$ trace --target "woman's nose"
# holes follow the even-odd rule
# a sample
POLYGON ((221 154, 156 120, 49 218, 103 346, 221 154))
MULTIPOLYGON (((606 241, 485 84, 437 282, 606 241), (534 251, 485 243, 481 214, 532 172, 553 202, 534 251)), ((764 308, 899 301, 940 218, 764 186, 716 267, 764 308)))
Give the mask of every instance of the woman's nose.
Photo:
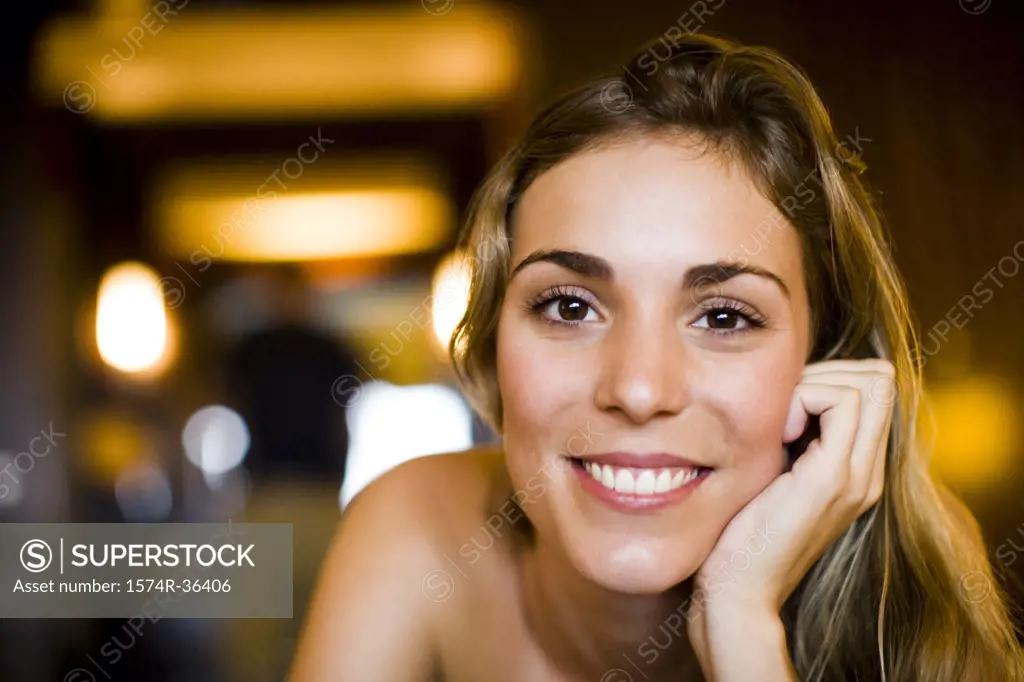
POLYGON ((659 416, 679 415, 688 402, 688 374, 685 369, 687 350, 674 323, 667 321, 657 325, 626 325, 612 331, 605 339, 600 359, 599 378, 594 400, 601 411, 619 411, 636 423, 643 423, 659 416))

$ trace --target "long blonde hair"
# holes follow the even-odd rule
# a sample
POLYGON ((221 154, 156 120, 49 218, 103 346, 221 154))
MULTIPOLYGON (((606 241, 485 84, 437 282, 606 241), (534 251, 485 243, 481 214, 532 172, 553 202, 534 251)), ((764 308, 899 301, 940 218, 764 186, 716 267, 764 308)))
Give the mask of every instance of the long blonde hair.
MULTIPOLYGON (((887 452, 887 476, 884 497, 827 550, 786 603, 782 612, 793 662, 802 680, 868 680, 950 682, 968 679, 1023 680, 1020 649, 1005 597, 994 576, 975 520, 956 498, 932 478, 914 435, 923 383, 906 291, 891 254, 887 231, 861 176, 865 165, 851 146, 838 140, 824 106, 805 74, 775 51, 705 35, 691 35, 668 45, 651 43, 638 51, 622 73, 599 78, 566 94, 539 115, 519 142, 502 157, 474 195, 458 245, 470 256, 471 290, 468 310, 457 327, 449 349, 455 369, 474 408, 499 434, 502 428, 502 406, 495 373, 496 330, 508 276, 511 215, 521 194, 539 174, 573 154, 633 135, 690 133, 742 162, 762 190, 800 235, 813 324, 813 360, 874 357, 887 358, 897 367, 898 394, 887 452)), ((755 228, 766 235, 774 226, 755 228)))

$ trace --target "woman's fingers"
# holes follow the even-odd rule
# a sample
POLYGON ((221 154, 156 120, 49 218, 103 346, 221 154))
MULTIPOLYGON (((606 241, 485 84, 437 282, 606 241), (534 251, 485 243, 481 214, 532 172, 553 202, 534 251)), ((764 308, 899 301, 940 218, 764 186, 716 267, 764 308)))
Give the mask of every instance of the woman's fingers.
POLYGON ((801 474, 805 469, 819 491, 828 491, 834 488, 845 489, 850 481, 850 469, 849 454, 855 441, 860 421, 860 392, 854 387, 821 383, 800 383, 793 393, 804 411, 813 415, 819 415, 821 434, 817 441, 812 443, 806 452, 795 461, 793 471, 801 474))
POLYGON ((827 391, 818 391, 819 404, 813 409, 813 401, 801 400, 810 413, 822 414, 821 432, 821 449, 831 453, 833 458, 841 459, 846 467, 845 484, 846 499, 856 503, 863 512, 880 497, 884 481, 886 448, 891 422, 892 406, 895 400, 895 381, 890 372, 892 366, 881 361, 839 361, 830 363, 831 371, 818 370, 806 374, 799 388, 802 395, 808 395, 808 386, 822 386, 835 388, 837 393, 831 398, 827 391), (856 402, 856 419, 854 433, 849 432, 851 419, 839 417, 845 410, 838 409, 845 398, 847 410, 852 411, 856 402), (869 366, 866 371, 854 371, 850 368, 859 362, 869 366), (835 405, 829 406, 829 400, 835 401, 835 405), (823 407, 823 412, 814 412, 823 407))
POLYGON ((857 372, 861 373, 868 372, 877 372, 883 374, 895 375, 895 368, 889 360, 871 358, 873 359, 849 360, 834 360, 818 362, 806 365, 803 370, 803 375, 806 376, 823 373, 829 373, 839 371, 857 372))
POLYGON ((892 408, 896 397, 894 389, 894 378, 888 375, 869 372, 858 372, 841 371, 828 373, 819 373, 805 381, 834 385, 844 385, 856 387, 861 393, 861 411, 859 428, 850 456, 852 493, 857 494, 863 491, 863 498, 867 503, 865 508, 877 500, 881 493, 881 485, 884 479, 884 465, 886 446, 891 424, 892 408))

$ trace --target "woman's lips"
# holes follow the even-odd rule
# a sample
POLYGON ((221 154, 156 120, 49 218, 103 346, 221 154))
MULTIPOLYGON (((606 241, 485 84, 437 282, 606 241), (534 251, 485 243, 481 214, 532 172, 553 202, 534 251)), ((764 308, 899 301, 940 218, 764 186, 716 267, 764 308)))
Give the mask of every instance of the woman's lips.
POLYGON ((692 493, 711 472, 708 468, 679 466, 676 459, 674 466, 659 466, 637 467, 615 466, 573 458, 572 462, 574 470, 584 491, 592 495, 607 505, 621 511, 650 511, 660 509, 680 502, 692 493))
POLYGON ((606 464, 615 467, 650 468, 690 468, 694 469, 704 467, 703 463, 690 460, 671 453, 641 453, 622 451, 597 454, 588 454, 583 460, 591 463, 606 464))

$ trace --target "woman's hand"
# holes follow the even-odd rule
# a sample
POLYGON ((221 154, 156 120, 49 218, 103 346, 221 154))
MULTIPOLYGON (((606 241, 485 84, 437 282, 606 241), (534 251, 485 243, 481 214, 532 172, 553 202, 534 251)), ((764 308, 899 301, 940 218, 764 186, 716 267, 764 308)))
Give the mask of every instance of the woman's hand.
MULTIPOLYGON (((785 444, 796 440, 805 430, 811 415, 819 415, 821 434, 795 462, 791 470, 780 475, 731 520, 708 558, 697 573, 691 605, 690 632, 705 671, 720 671, 722 661, 715 651, 720 647, 728 657, 758 657, 749 647, 761 634, 778 646, 778 614, 785 601, 818 558, 863 513, 880 499, 884 480, 887 443, 897 391, 894 368, 887 360, 835 360, 808 365, 795 389, 783 437, 785 444), (720 642, 720 637, 748 639, 743 627, 751 628, 748 641, 720 642)), ((714 679, 732 679, 732 675, 715 674, 714 679)), ((780 674, 776 679, 791 679, 780 674)))

